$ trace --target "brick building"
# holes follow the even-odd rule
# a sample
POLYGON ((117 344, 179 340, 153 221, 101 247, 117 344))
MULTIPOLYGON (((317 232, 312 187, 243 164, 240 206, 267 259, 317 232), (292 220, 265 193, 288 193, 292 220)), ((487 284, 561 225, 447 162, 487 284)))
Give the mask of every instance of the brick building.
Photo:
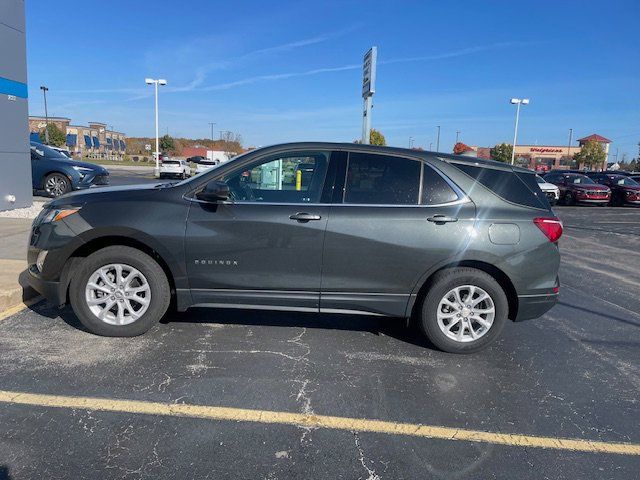
MULTIPOLYGON (((55 124, 66 136, 66 146, 73 156, 81 158, 85 157, 92 158, 121 159, 126 152, 126 135, 120 132, 109 130, 106 124, 98 122, 89 122, 88 126, 71 125, 71 119, 64 117, 48 117, 49 124, 55 124)), ((46 127, 46 118, 39 116, 29 116, 29 128, 31 139, 40 142, 39 133, 46 127)))
MULTIPOLYGON (((573 155, 581 151, 582 146, 589 141, 594 140, 602 145, 605 151, 607 156, 601 168, 605 170, 608 159, 610 140, 597 134, 593 134, 577 140, 578 144, 577 146, 566 145, 562 146, 554 145, 516 145, 515 150, 515 164, 537 171, 544 172, 553 169, 576 169, 581 167, 573 159, 573 155)), ((472 149, 477 153, 477 157, 483 159, 490 159, 490 147, 483 147, 473 146, 472 149)))

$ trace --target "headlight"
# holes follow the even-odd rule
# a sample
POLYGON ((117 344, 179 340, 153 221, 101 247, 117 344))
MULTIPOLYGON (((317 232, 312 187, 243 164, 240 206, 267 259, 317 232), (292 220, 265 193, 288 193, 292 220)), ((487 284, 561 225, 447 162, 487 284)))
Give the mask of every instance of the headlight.
POLYGON ((93 169, 85 167, 76 166, 72 166, 72 168, 78 172, 83 173, 92 172, 93 170, 93 169))
POLYGON ((46 212, 42 217, 40 223, 42 224, 55 222, 61 220, 66 217, 70 215, 74 214, 80 210, 80 206, 75 208, 70 208, 58 209, 54 208, 46 212))

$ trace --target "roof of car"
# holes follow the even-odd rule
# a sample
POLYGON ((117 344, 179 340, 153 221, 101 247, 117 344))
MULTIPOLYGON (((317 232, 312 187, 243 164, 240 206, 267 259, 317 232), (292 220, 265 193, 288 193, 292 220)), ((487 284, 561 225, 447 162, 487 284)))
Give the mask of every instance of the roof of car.
POLYGON ((496 161, 479 159, 474 157, 446 153, 412 149, 396 147, 371 145, 365 144, 329 142, 293 142, 262 147, 265 149, 279 149, 283 148, 310 149, 318 148, 323 149, 341 150, 362 151, 419 157, 424 157, 437 158, 443 161, 453 163, 460 163, 475 166, 483 166, 505 170, 511 170, 516 172, 534 174, 535 172, 525 168, 496 161))

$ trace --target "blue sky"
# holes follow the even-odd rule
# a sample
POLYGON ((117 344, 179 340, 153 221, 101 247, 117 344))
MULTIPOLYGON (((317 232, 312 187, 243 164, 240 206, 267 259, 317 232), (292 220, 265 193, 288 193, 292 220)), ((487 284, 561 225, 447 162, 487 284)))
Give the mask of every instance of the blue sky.
POLYGON ((636 157, 640 140, 640 3, 633 1, 586 2, 582 1, 421 1, 417 2, 337 1, 291 2, 184 0, 125 1, 94 2, 63 0, 27 0, 27 36, 30 114, 44 113, 40 84, 49 86, 49 115, 69 116, 74 124, 100 120, 131 136, 153 135, 153 91, 143 83, 146 76, 168 79, 160 94, 160 130, 175 136, 210 137, 209 121, 218 123, 215 129, 241 132, 246 145, 257 146, 296 140, 352 141, 360 136, 362 101, 360 97, 362 56, 371 45, 379 46, 379 69, 372 124, 386 135, 389 145, 408 146, 410 135, 417 146, 435 145, 436 125, 441 125, 441 150, 451 150, 457 130, 465 144, 486 145, 512 141, 514 107, 507 102, 511 96, 531 98, 531 103, 522 110, 518 143, 566 145, 569 127, 574 129, 574 139, 596 132, 613 140, 612 148, 636 157))

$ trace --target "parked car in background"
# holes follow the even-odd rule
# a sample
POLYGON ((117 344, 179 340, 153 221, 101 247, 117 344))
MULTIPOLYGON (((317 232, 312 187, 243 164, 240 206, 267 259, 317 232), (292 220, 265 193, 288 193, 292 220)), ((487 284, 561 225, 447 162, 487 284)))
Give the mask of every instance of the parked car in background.
POLYGON ((599 205, 603 206, 609 204, 611 197, 611 190, 606 186, 595 183, 592 179, 585 175, 576 173, 552 172, 543 177, 545 181, 558 186, 560 193, 560 201, 566 205, 585 204, 599 205))
POLYGON ((192 307, 248 308, 338 314, 369 314, 403 318, 412 317, 435 346, 448 352, 469 353, 485 348, 498 337, 506 321, 539 318, 557 302, 559 289, 558 272, 560 261, 558 243, 563 228, 540 191, 533 172, 519 167, 467 157, 367 145, 310 142, 280 145, 250 151, 198 176, 174 184, 138 185, 80 193, 49 203, 33 224, 28 257, 29 283, 56 306, 69 302, 83 325, 93 333, 110 336, 135 336, 146 332, 162 318, 172 301, 180 312, 192 307), (299 164, 307 165, 309 180, 304 187, 296 188, 294 176, 282 174, 299 164))
POLYGON ((220 163, 218 160, 211 160, 204 158, 196 165, 196 174, 201 173, 210 169, 214 167, 220 163))
POLYGON ((540 175, 536 175, 536 180, 540 188, 545 195, 548 202, 553 206, 559 201, 560 195, 559 187, 551 183, 546 182, 540 175))
POLYGON ((186 159, 187 161, 193 163, 198 164, 205 160, 207 160, 207 158, 202 156, 193 156, 186 159))
POLYGON ((107 169, 99 165, 73 160, 51 147, 32 141, 30 145, 31 153, 32 187, 35 192, 44 190, 49 197, 57 197, 74 190, 86 189, 95 185, 107 185, 109 181, 109 173, 107 169))
POLYGON ((159 178, 165 178, 172 177, 186 179, 191 175, 191 168, 189 164, 186 160, 174 159, 167 157, 163 159, 160 165, 159 178))
POLYGON ((72 155, 70 151, 60 147, 50 146, 48 147, 62 154, 68 158, 72 158, 72 155))
POLYGON ((640 205, 640 183, 636 182, 631 176, 616 174, 618 173, 600 172, 592 172, 587 175, 597 183, 605 185, 611 189, 611 205, 617 206, 630 205, 640 205))

